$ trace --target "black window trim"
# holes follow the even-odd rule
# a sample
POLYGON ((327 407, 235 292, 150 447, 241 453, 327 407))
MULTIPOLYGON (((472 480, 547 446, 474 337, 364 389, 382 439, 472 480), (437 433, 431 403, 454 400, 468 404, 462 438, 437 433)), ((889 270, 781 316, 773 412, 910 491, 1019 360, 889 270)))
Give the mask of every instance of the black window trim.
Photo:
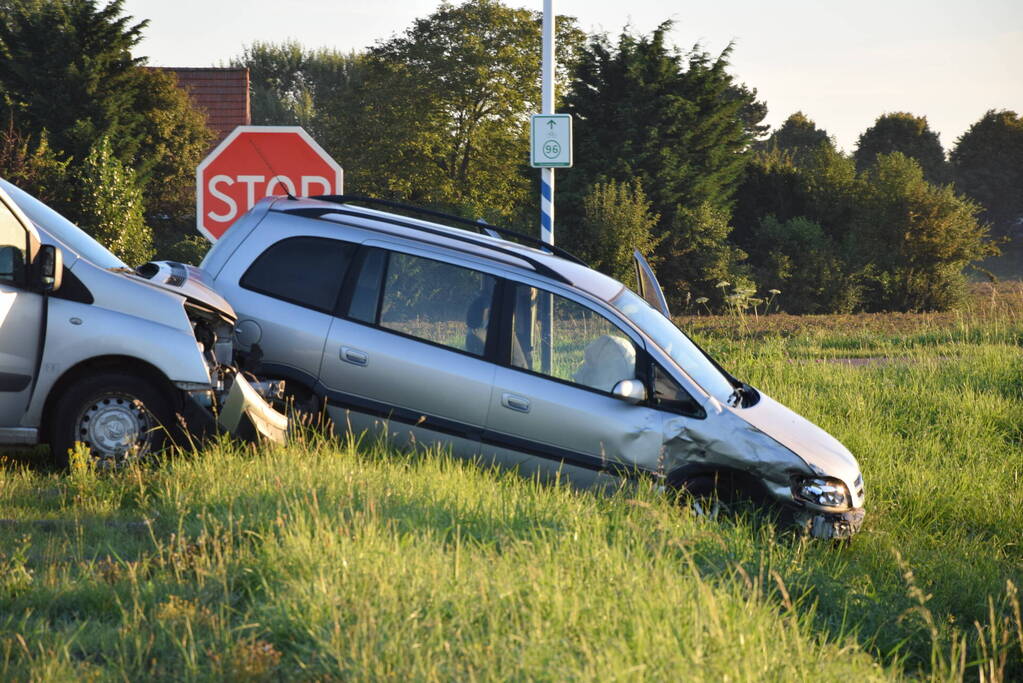
POLYGON ((642 379, 647 389, 648 399, 641 404, 659 411, 689 418, 702 420, 707 418, 707 411, 685 386, 681 383, 656 360, 648 351, 644 350, 642 379), (660 367, 661 371, 680 387, 679 388, 687 394, 698 409, 695 413, 683 411, 679 407, 663 403, 655 397, 654 392, 655 367, 660 367))

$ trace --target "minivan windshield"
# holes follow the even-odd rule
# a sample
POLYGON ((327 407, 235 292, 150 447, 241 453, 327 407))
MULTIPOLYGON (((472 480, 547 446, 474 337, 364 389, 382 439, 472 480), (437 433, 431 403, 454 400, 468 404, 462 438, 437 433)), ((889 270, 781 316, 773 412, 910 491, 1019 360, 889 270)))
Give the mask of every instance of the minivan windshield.
POLYGON ((610 301, 611 305, 641 329, 695 381, 708 393, 719 400, 727 403, 736 389, 731 382, 692 341, 669 320, 629 289, 623 287, 622 291, 610 301))
POLYGON ((97 242, 93 238, 48 206, 31 195, 1 178, 0 186, 11 198, 31 221, 73 251, 80 257, 104 269, 127 269, 126 264, 97 242))

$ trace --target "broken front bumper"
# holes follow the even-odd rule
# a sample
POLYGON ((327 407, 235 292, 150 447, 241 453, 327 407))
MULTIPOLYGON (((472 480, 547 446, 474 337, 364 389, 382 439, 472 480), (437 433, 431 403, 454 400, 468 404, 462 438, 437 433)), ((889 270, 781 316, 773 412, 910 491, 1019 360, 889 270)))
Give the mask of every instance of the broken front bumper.
POLYGON ((271 407, 240 372, 234 376, 231 387, 222 404, 218 420, 220 426, 239 437, 251 440, 267 440, 277 443, 285 443, 287 435, 288 418, 271 407))
POLYGON ((210 389, 185 391, 186 399, 182 416, 189 432, 200 439, 219 432, 226 431, 240 438, 252 441, 268 440, 277 443, 283 443, 287 440, 288 418, 273 408, 254 386, 238 372, 230 377, 230 388, 222 394, 218 403, 210 389))
POLYGON ((865 514, 864 508, 856 508, 841 512, 831 513, 821 512, 802 508, 794 512, 795 522, 797 526, 814 538, 823 539, 848 539, 860 531, 865 514))

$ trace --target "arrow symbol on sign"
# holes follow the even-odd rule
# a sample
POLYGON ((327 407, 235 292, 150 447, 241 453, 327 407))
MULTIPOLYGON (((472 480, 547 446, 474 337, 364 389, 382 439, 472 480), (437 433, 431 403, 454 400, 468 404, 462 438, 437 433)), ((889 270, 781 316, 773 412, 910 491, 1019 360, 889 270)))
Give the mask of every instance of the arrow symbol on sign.
POLYGON ((549 120, 548 123, 549 129, 553 130, 556 125, 555 121, 553 120, 549 120))

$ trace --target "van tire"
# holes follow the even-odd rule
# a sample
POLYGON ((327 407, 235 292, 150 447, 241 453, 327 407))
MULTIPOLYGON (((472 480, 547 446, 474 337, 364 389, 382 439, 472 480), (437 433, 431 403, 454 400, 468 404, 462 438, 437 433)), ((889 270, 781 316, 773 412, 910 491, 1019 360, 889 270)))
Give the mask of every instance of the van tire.
POLYGON ((79 441, 89 448, 96 464, 105 467, 121 466, 130 456, 143 457, 159 451, 171 441, 170 437, 175 431, 171 402, 165 394, 141 377, 114 371, 103 371, 80 378, 67 389, 55 404, 49 437, 53 463, 61 469, 69 466, 69 452, 79 441))

